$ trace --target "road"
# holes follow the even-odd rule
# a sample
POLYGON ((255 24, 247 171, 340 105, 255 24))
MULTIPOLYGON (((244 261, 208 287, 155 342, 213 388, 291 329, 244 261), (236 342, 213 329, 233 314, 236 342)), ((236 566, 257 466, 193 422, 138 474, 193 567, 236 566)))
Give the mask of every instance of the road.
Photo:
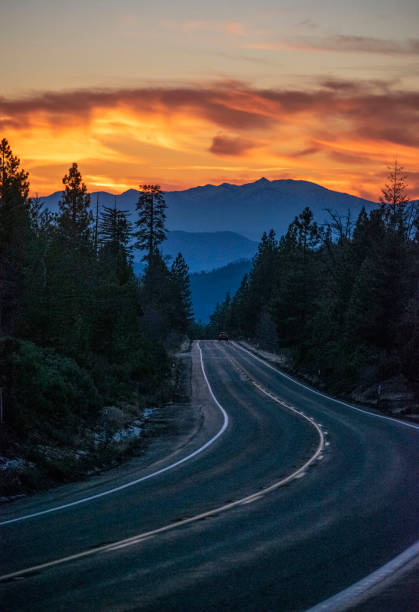
POLYGON ((3 552, 0 576, 0 598, 4 610, 60 611, 97 610, 204 611, 307 610, 338 595, 319 610, 375 609, 381 591, 379 611, 416 611, 414 578, 419 504, 416 468, 419 458, 418 427, 355 409, 313 391, 270 368, 234 342, 201 341, 203 372, 198 345, 193 348, 193 408, 199 416, 193 429, 165 449, 165 457, 152 456, 149 462, 111 474, 107 480, 68 486, 5 506, 0 525, 3 552), (383 566, 388 568, 377 577, 371 592, 364 586, 345 595, 345 589, 369 576, 383 566), (393 575, 391 598, 384 595, 393 575), (404 581, 404 568, 410 579, 404 581), (400 557, 408 551, 409 559, 400 557))

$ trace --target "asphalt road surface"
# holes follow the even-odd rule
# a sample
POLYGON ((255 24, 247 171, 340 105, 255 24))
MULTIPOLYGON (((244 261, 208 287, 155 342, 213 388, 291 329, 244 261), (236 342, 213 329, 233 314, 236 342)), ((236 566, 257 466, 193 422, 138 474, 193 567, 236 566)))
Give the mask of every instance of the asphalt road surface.
POLYGON ((67 486, 4 506, 0 526, 2 561, 0 573, 0 598, 3 610, 59 611, 100 610, 200 611, 315 610, 413 611, 418 609, 415 574, 418 551, 418 497, 417 478, 419 428, 334 401, 284 376, 232 342, 201 341, 203 368, 198 344, 193 348, 193 426, 164 449, 165 453, 112 473, 107 479, 67 486))

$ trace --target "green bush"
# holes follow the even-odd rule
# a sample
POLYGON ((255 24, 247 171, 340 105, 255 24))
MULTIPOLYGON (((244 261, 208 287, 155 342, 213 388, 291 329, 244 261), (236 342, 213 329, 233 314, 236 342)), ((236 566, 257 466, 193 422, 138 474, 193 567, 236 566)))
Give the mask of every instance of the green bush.
POLYGON ((8 337, 0 340, 0 368, 4 378, 5 423, 20 436, 27 437, 34 433, 74 425, 81 419, 88 419, 95 416, 102 403, 98 392, 88 372, 79 367, 71 358, 61 356, 53 350, 42 348, 30 342, 8 337))

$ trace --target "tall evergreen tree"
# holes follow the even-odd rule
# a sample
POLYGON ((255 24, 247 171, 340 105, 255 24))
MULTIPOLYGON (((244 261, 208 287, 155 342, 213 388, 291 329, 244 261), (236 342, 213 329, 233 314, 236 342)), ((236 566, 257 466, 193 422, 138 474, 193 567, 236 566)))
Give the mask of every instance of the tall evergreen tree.
POLYGON ((142 299, 144 306, 144 324, 152 338, 164 341, 169 333, 173 316, 173 291, 171 274, 160 251, 157 248, 148 260, 144 275, 142 279, 141 291, 142 299))
POLYGON ((99 235, 101 247, 101 259, 107 261, 115 271, 118 279, 121 284, 127 281, 131 271, 131 254, 132 248, 130 244, 132 236, 132 225, 128 218, 128 211, 118 210, 116 205, 112 208, 105 206, 100 214, 101 219, 99 229, 99 235))
POLYGON ((88 319, 85 315, 93 310, 93 289, 95 285, 95 270, 96 254, 94 250, 94 233, 92 229, 93 217, 90 207, 90 198, 78 167, 77 163, 73 163, 68 172, 63 178, 65 189, 59 204, 59 212, 56 219, 57 225, 55 235, 50 250, 50 271, 48 281, 48 289, 50 297, 51 329, 51 342, 60 351, 69 351, 72 356, 88 354, 88 319))
POLYGON ((247 312, 243 313, 246 321, 247 334, 251 336, 255 334, 259 320, 262 316, 262 312, 267 313, 274 290, 275 284, 275 279, 278 272, 278 246, 275 233, 272 228, 268 233, 264 232, 258 247, 248 279, 247 290, 247 312))
POLYGON ((410 200, 407 195, 407 175, 404 171, 403 167, 398 165, 397 160, 395 160, 394 167, 388 167, 389 173, 387 177, 388 181, 382 190, 382 193, 379 200, 382 204, 388 204, 395 206, 406 203, 410 200))
MULTIPOLYGON (((55 215, 47 209, 43 210, 41 202, 37 199, 31 201, 31 229, 27 245, 27 249, 24 274, 24 293, 22 301, 22 315, 19 327, 19 335, 42 345, 47 344, 52 323, 50 307, 51 297, 50 291, 55 291, 51 285, 52 267, 59 268, 59 251, 53 249, 53 244, 58 245, 54 221, 55 215)), ((57 280, 57 286, 61 282, 57 280)))
POLYGON ((20 161, 12 152, 7 139, 2 139, 0 143, 0 337, 6 334, 14 333, 20 310, 23 285, 23 269, 25 253, 25 240, 29 228, 30 218, 30 203, 28 199, 29 188, 28 173, 20 168, 20 161))
POLYGON ((249 299, 249 274, 245 274, 238 289, 231 302, 231 322, 230 330, 232 334, 238 337, 246 336, 250 337, 250 330, 248 316, 249 318, 249 311, 247 307, 249 299))
POLYGON ((62 181, 65 187, 63 195, 59 203, 59 210, 58 223, 62 236, 70 242, 73 247, 78 247, 86 244, 90 236, 91 226, 93 220, 93 216, 90 207, 90 196, 87 192, 87 188, 82 179, 77 163, 73 163, 68 172, 64 177, 62 181))
POLYGON ((179 253, 173 263, 171 267, 170 273, 173 285, 174 299, 174 325, 179 331, 186 332, 189 325, 193 318, 192 304, 189 273, 189 269, 181 253, 179 253))
POLYGON ((161 190, 159 185, 145 185, 141 186, 141 193, 136 208, 138 214, 138 218, 135 224, 138 229, 134 234, 137 239, 135 247, 146 252, 143 258, 144 261, 150 262, 159 246, 164 240, 166 235, 165 224, 166 215, 165 211, 167 207, 161 190))
POLYGON ((313 220, 313 216, 311 211, 307 206, 300 215, 291 223, 285 236, 281 239, 279 247, 279 255, 281 274, 279 281, 272 311, 277 327, 279 344, 284 345, 299 345, 309 332, 307 326, 311 323, 315 305, 315 298, 317 291, 315 257, 315 250, 319 243, 320 238, 317 224, 313 220))
POLYGON ((95 215, 94 220, 94 250, 97 255, 98 250, 99 240, 99 197, 97 194, 96 199, 95 215))
POLYGON ((112 208, 104 206, 103 210, 100 214, 101 219, 99 228, 100 242, 104 245, 108 245, 116 254, 121 253, 128 258, 132 250, 129 245, 131 238, 132 225, 128 219, 129 211, 119 210, 116 207, 112 208))

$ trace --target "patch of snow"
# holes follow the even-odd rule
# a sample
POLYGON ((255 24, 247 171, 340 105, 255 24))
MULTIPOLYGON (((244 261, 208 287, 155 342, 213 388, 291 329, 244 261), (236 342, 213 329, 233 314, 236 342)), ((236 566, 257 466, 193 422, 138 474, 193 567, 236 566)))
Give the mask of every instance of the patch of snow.
POLYGON ((126 429, 118 431, 113 434, 112 439, 115 442, 119 442, 132 439, 141 436, 142 427, 131 425, 126 429))
POLYGON ((9 459, 5 457, 0 457, 0 470, 15 469, 20 468, 18 467, 23 467, 24 464, 24 460, 19 458, 13 459, 9 459))

